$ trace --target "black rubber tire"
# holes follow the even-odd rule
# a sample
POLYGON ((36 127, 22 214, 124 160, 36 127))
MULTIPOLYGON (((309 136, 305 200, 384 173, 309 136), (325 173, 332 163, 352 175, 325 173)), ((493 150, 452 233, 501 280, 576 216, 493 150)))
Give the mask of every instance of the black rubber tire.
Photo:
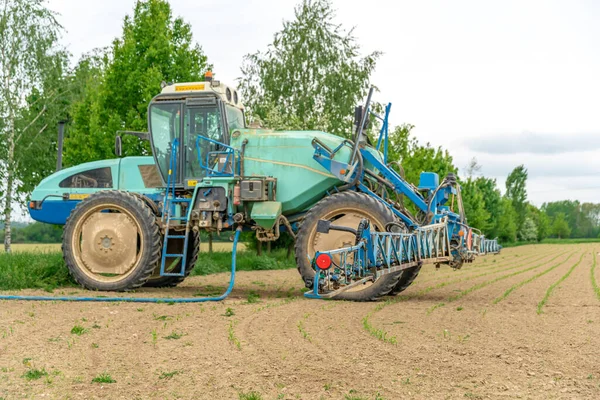
POLYGON ((126 291, 135 289, 143 285, 160 262, 162 244, 160 231, 154 214, 151 208, 138 197, 131 193, 124 191, 108 190, 95 193, 82 201, 73 209, 64 226, 62 246, 63 257, 71 275, 77 283, 90 290, 109 291, 126 291), (142 229, 140 240, 144 242, 144 249, 137 264, 132 272, 122 280, 114 282, 104 282, 93 279, 82 271, 83 266, 79 266, 74 256, 71 241, 77 221, 91 208, 101 205, 116 205, 128 210, 142 229))
POLYGON ((392 296, 396 295, 400 293, 409 287, 414 281, 418 275, 423 264, 418 265, 402 271, 402 274, 399 279, 397 283, 394 287, 390 292, 389 295, 392 296))
MULTIPOLYGON (((309 240, 311 234, 316 228, 318 221, 327 214, 341 208, 350 208, 367 212, 371 215, 376 217, 376 221, 370 220, 372 227, 378 226, 383 227, 389 222, 395 219, 394 215, 390 210, 377 200, 365 194, 352 191, 344 191, 324 198, 311 208, 301 223, 296 239, 295 250, 298 270, 307 288, 312 289, 315 273, 309 260, 309 240)), ((388 294, 396 284, 402 272, 397 272, 381 277, 366 289, 359 291, 343 292, 334 299, 357 301, 375 301, 388 294)))
MULTIPOLYGON (((143 287, 174 287, 181 283, 189 276, 197 261, 200 247, 200 235, 192 231, 189 234, 188 242, 187 259, 186 267, 184 276, 165 276, 154 278, 150 277, 143 287)), ((170 254, 180 250, 178 249, 173 251, 169 250, 170 254)), ((175 265, 174 269, 178 269, 179 267, 175 265)), ((157 268, 160 270, 160 262, 157 268)))

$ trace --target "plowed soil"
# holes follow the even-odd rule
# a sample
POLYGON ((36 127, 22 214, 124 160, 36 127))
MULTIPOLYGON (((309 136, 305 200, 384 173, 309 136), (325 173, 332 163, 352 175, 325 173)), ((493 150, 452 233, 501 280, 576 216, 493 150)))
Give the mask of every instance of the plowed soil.
MULTIPOLYGON (((376 303, 361 303, 309 300, 302 297, 302 284, 296 271, 238 272, 235 290, 227 300, 216 303, 186 304, 84 303, 0 301, 0 398, 199 399, 424 399, 467 398, 600 399, 600 294, 593 284, 600 281, 600 267, 594 268, 600 246, 583 245, 539 245, 504 249, 500 255, 482 257, 458 271, 426 265, 413 285, 399 296, 376 303)), ((144 289, 134 296, 186 297, 220 293, 228 283, 228 274, 189 278, 179 289, 144 289)), ((91 295, 86 291, 71 288, 55 291, 54 295, 91 295)), ((22 291, 17 294, 49 294, 37 291, 22 291)))

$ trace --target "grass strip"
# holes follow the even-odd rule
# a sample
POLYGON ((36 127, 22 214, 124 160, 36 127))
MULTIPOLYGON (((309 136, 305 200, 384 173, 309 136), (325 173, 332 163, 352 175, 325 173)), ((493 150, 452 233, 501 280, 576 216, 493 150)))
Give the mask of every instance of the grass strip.
POLYGON ((596 258, 596 254, 597 253, 593 252, 593 261, 590 272, 590 275, 593 289, 598 299, 600 300, 600 288, 595 278, 596 258))
POLYGON ((514 285, 507 290, 500 296, 493 301, 493 304, 496 304, 503 300, 508 296, 515 290, 525 285, 546 274, 560 266, 566 263, 575 252, 572 252, 566 259, 539 273, 530 278, 519 283, 514 285))
POLYGON ((558 285, 570 276, 573 271, 581 262, 585 253, 582 253, 578 262, 573 265, 567 272, 565 275, 564 275, 557 281, 548 288, 545 295, 542 300, 538 303, 537 308, 537 314, 539 315, 543 313, 543 308, 551 294, 558 285))
MULTIPOLYGON (((259 256, 253 251, 243 251, 237 253, 236 269, 238 271, 275 270, 291 269, 296 267, 295 257, 287 258, 287 249, 277 249, 268 254, 264 254, 259 256)), ((195 268, 190 275, 206 275, 210 274, 230 271, 231 267, 231 252, 213 252, 212 254, 205 252, 200 252, 195 268)))
MULTIPOLYGON (((44 252, 22 251, 24 252, 5 253, 0 254, 0 290, 43 289, 47 291, 51 291, 59 287, 76 286, 76 284, 70 275, 60 252, 44 252)), ((287 258, 287 249, 278 249, 258 257, 254 251, 242 251, 237 254, 237 271, 278 270, 296 268, 294 257, 287 258)), ((213 252, 212 254, 206 253, 200 253, 197 263, 191 275, 205 275, 222 272, 228 272, 231 268, 231 252, 213 252)))
POLYGON ((42 289, 49 291, 62 286, 74 286, 75 282, 71 277, 65 265, 61 253, 57 252, 16 252, 14 253, 6 253, 0 254, 0 290, 42 289))

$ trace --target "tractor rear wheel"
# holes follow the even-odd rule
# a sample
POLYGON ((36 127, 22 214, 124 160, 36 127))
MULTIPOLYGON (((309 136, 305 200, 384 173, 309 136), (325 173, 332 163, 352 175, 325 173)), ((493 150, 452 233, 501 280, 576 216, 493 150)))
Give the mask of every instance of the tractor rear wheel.
MULTIPOLYGON (((355 237, 354 233, 332 230, 326 234, 317 232, 317 224, 319 220, 326 220, 331 221, 333 225, 343 226, 356 229, 362 219, 369 219, 372 229, 384 231, 385 225, 395 219, 394 214, 380 202, 365 194, 352 191, 346 191, 332 195, 323 199, 310 209, 301 224, 296 240, 295 250, 298 269, 307 288, 312 289, 315 276, 311 261, 317 251, 322 251, 355 245, 355 237)), ((373 301, 388 294, 396 284, 402 272, 387 274, 370 283, 340 293, 335 299, 359 301, 373 301)))
POLYGON ((160 262, 161 250, 161 237, 154 213, 151 208, 138 197, 130 193, 122 191, 101 191, 90 196, 78 204, 70 214, 63 231, 63 256, 70 273, 76 281, 87 289, 105 291, 122 291, 134 289, 144 284, 160 262))
MULTIPOLYGON (((160 263, 154 271, 152 275, 144 285, 146 287, 175 287, 186 279, 193 269, 198 258, 200 243, 200 234, 195 232, 191 231, 188 237, 187 262, 186 261, 185 276, 160 276, 160 263)), ((180 271, 181 267, 181 258, 167 258, 166 265, 167 272, 180 271)), ((184 239, 176 240, 169 240, 168 251, 169 254, 180 253, 182 250, 184 239)))

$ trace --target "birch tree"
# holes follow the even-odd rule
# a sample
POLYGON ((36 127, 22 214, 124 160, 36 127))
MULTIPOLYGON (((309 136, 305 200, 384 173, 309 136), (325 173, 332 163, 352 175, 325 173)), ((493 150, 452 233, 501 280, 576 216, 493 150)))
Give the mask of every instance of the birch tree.
POLYGON ((25 201, 25 196, 42 177, 54 159, 54 122, 59 119, 64 109, 61 84, 67 56, 57 45, 58 36, 62 28, 57 22, 54 13, 45 8, 43 0, 0 0, 0 121, 0 152, 1 204, 4 223, 4 245, 6 253, 11 251, 11 221, 14 205, 25 201))
POLYGON ((276 129, 317 129, 341 136, 351 136, 354 106, 362 102, 368 90, 371 75, 381 53, 376 51, 361 57, 360 48, 351 30, 347 31, 335 21, 335 12, 330 0, 303 0, 295 7, 295 19, 284 22, 282 30, 276 33, 272 42, 265 51, 246 55, 241 70, 243 75, 239 82, 242 98, 252 120, 258 119, 268 127, 276 129))

